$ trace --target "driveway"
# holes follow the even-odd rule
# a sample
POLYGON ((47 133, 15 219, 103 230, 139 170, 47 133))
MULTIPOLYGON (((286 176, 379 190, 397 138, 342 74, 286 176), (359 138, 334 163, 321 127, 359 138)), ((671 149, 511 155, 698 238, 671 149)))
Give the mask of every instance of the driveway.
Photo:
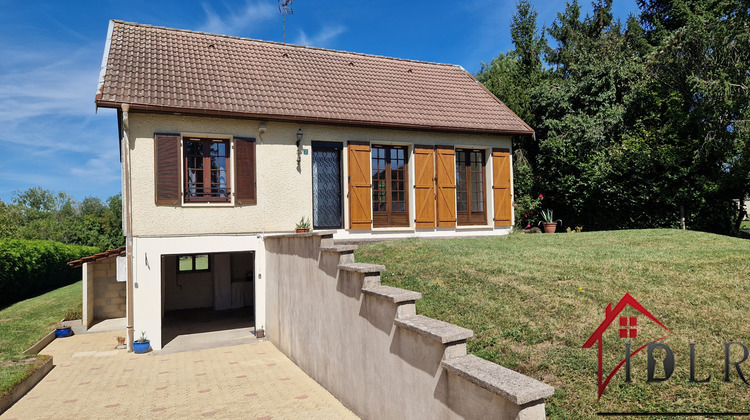
POLYGON ((213 418, 272 419, 353 419, 358 418, 277 349, 268 341, 233 346, 161 355, 157 352, 139 355, 115 349, 117 332, 77 335, 55 340, 40 353, 53 355, 54 368, 36 387, 2 415, 0 419, 45 419, 162 418, 166 419, 213 418))

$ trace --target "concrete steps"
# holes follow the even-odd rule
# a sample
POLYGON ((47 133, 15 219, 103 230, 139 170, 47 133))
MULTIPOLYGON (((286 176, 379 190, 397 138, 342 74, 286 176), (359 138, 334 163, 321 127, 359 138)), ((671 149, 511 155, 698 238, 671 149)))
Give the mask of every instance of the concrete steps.
MULTIPOLYGON (((443 347, 441 365, 448 373, 462 378, 481 388, 498 395, 518 406, 541 401, 554 394, 554 388, 534 379, 496 364, 472 355, 467 355, 466 343, 473 335, 473 331, 456 325, 421 315, 416 314, 416 300, 423 298, 421 293, 389 286, 381 285, 380 276, 386 269, 384 265, 353 262, 356 245, 335 245, 332 238, 324 235, 321 241, 320 253, 339 255, 338 270, 353 276, 361 276, 362 282, 361 291, 366 297, 396 305, 395 317, 392 322, 398 329, 419 335, 443 347)), ((542 417, 544 412, 542 403, 541 408, 542 417)))

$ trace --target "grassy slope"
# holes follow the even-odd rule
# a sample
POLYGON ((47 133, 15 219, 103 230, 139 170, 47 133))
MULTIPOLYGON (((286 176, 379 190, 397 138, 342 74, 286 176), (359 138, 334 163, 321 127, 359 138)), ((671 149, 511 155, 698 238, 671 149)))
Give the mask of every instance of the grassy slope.
POLYGON ((80 310, 82 303, 82 286, 80 282, 51 291, 40 296, 22 301, 0 310, 0 394, 6 393, 15 384, 26 378, 33 370, 34 365, 24 365, 19 363, 28 357, 21 353, 34 344, 48 333, 53 330, 55 325, 68 314, 80 310))
MULTIPOLYGON (((696 232, 673 230, 637 230, 547 235, 515 235, 505 238, 435 240, 412 240, 364 245, 355 253, 358 261, 386 264, 383 283, 422 292, 424 297, 416 303, 419 313, 473 329, 476 336, 468 342, 470 352, 554 385, 557 393, 547 402, 548 415, 553 418, 594 418, 597 411, 682 411, 711 410, 747 411, 750 406, 750 386, 741 383, 734 373, 732 383, 723 383, 723 341, 738 341, 750 346, 750 324, 746 321, 750 310, 750 241, 696 232), (596 397, 596 350, 580 348, 604 318, 604 306, 612 300, 615 305, 627 291, 675 333, 665 341, 674 351, 678 366, 670 380, 660 384, 646 383, 645 354, 633 356, 633 384, 624 384, 622 370, 614 379, 598 403, 596 397), (712 381, 706 384, 688 383, 688 342, 697 342, 698 358, 696 369, 698 380, 711 373, 712 381)), ((623 357, 622 342, 615 336, 613 346, 605 348, 605 371, 609 371, 623 357)), ((639 318, 641 337, 660 332, 639 318)), ((743 355, 732 353, 735 361, 743 355)), ((749 361, 744 375, 750 374, 749 361)))

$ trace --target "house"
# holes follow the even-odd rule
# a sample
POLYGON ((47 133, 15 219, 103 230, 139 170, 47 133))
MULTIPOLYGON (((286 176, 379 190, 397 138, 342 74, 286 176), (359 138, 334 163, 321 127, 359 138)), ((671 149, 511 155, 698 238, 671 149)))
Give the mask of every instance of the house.
MULTIPOLYGON (((604 374, 602 366, 603 350, 603 340, 605 331, 610 328, 614 321, 619 317, 618 334, 619 338, 628 339, 634 339, 638 337, 638 326, 637 317, 626 317, 620 315, 628 306, 645 316, 667 332, 671 331, 665 326, 630 294, 627 292, 613 309, 611 301, 605 309, 605 318, 583 345, 582 348, 592 348, 596 343, 598 350, 598 399, 600 398, 610 381, 625 362, 624 360, 604 378, 604 374)), ((671 335, 666 335, 653 340, 652 342, 660 341, 671 335)), ((645 346, 641 346, 632 353, 633 355, 641 351, 645 346)))
POLYGON ((154 349, 162 348, 162 318, 169 312, 197 308, 227 309, 253 307, 255 325, 265 325, 266 303, 264 237, 293 231, 300 218, 309 218, 315 230, 333 230, 336 241, 378 238, 506 235, 513 225, 511 135, 530 134, 534 131, 460 66, 415 61, 232 37, 117 21, 110 21, 96 96, 96 107, 116 108, 121 151, 124 234, 127 238, 127 281, 129 340, 133 331, 147 331, 154 349))

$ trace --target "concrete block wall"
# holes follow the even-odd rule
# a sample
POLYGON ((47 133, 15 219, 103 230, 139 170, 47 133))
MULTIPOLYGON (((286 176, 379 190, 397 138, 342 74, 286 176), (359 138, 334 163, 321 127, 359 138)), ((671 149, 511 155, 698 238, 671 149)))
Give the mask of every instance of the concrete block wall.
POLYGON ((93 319, 107 319, 125 317, 126 311, 126 282, 117 282, 117 267, 116 258, 107 258, 99 261, 85 264, 90 266, 89 275, 94 278, 89 280, 89 284, 93 283, 93 319))
POLYGON ((379 265, 354 263, 354 245, 333 245, 332 234, 266 236, 267 308, 266 336, 285 354, 359 416, 366 419, 453 418, 535 419, 545 417, 544 400, 554 392, 554 388, 533 379, 466 353, 466 341, 474 334, 471 330, 416 314, 415 301, 421 297, 420 293, 381 285, 380 274, 386 267, 379 265))
POLYGON ((94 286, 93 263, 84 263, 82 267, 83 298, 82 307, 82 323, 84 328, 87 329, 93 324, 94 318, 94 286))

